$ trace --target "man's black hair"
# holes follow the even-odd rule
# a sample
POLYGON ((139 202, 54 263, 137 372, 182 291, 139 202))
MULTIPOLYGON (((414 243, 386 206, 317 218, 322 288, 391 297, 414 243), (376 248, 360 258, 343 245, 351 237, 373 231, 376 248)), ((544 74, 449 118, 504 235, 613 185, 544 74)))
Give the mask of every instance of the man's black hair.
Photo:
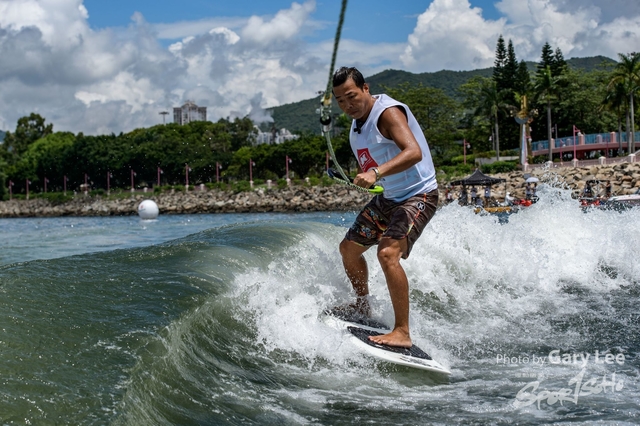
POLYGON ((333 87, 339 86, 345 83, 348 78, 352 79, 357 87, 361 89, 364 89, 365 80, 363 76, 357 68, 353 67, 341 67, 334 72, 333 77, 333 87))

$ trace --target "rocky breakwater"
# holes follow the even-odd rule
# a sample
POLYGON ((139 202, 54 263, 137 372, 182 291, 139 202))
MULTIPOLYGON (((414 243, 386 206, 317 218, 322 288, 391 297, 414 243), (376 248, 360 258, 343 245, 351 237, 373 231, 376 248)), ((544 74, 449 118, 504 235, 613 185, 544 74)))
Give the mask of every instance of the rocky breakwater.
MULTIPOLYGON (((571 167, 556 167, 535 169, 527 174, 539 178, 539 184, 546 184, 556 187, 571 189, 574 197, 577 198, 581 196, 588 181, 595 180, 601 182, 593 187, 594 195, 605 196, 605 185, 607 181, 611 184, 611 195, 626 195, 634 193, 640 186, 640 163, 621 163, 613 165, 603 165, 579 168, 571 167)), ((494 185, 492 189, 492 195, 498 200, 503 200, 506 191, 516 198, 525 198, 525 176, 521 170, 508 173, 502 173, 491 176, 506 179, 506 183, 494 185)), ((479 191, 480 196, 484 193, 479 191)))
POLYGON ((323 211, 342 211, 359 210, 371 198, 370 194, 343 186, 335 185, 328 187, 309 187, 305 186, 268 190, 260 187, 252 191, 235 193, 230 191, 211 190, 152 194, 135 193, 128 197, 93 197, 78 195, 66 202, 55 204, 46 199, 16 200, 0 202, 0 217, 35 217, 135 215, 139 204, 142 200, 149 199, 155 201, 160 210, 160 214, 227 213, 258 212, 300 212, 323 211))

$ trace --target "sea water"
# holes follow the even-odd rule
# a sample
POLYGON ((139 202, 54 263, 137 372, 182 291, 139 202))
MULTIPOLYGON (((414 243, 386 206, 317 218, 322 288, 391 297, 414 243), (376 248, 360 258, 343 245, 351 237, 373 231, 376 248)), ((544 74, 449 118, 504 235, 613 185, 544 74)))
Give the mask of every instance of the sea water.
MULTIPOLYGON (((637 424, 640 420, 638 377, 640 338, 638 317, 640 234, 640 208, 624 211, 582 210, 568 192, 541 186, 538 203, 503 220, 453 204, 439 210, 403 265, 410 281, 411 327, 414 342, 453 372, 449 377, 374 360, 361 353, 345 334, 324 324, 320 315, 324 308, 351 300, 353 295, 345 277, 337 247, 355 213, 184 215, 163 215, 151 223, 133 217, 103 218, 1 219, 0 226, 0 424, 150 425, 301 424, 527 424, 576 423, 637 424)), ((385 281, 373 251, 366 252, 374 317, 391 324, 393 316, 385 281)))

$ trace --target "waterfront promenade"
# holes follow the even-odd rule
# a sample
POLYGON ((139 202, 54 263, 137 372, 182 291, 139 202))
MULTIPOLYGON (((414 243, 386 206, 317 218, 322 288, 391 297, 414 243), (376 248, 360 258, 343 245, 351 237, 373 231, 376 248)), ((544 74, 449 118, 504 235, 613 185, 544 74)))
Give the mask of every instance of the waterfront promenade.
MULTIPOLYGON (((329 187, 301 185, 278 189, 257 188, 251 191, 237 193, 217 190, 180 191, 157 193, 141 193, 123 194, 119 197, 77 195, 67 202, 55 203, 41 198, 0 202, 0 218, 21 217, 97 216, 136 215, 138 203, 145 199, 152 199, 158 204, 161 214, 268 212, 352 211, 358 210, 371 198, 370 194, 335 184, 329 187)), ((528 171, 521 170, 493 175, 506 181, 491 188, 491 195, 495 201, 502 202, 507 192, 517 198, 525 198, 526 178, 531 175, 539 178, 539 185, 546 184, 571 189, 575 198, 579 198, 588 180, 593 179, 610 182, 612 195, 624 195, 633 193, 640 185, 640 162, 624 162, 611 165, 594 165, 587 167, 555 167, 557 163, 552 163, 552 167, 536 167, 528 171)), ((448 182, 440 181, 440 204, 445 203, 448 182)), ((453 188, 455 199, 459 188, 453 188)))
MULTIPOLYGON (((618 159, 625 157, 629 154, 629 147, 626 133, 620 133, 615 132, 591 134, 583 134, 579 132, 573 135, 551 139, 552 152, 554 157, 560 159, 560 162, 565 163, 576 160, 583 161, 598 161, 597 157, 601 157, 608 161, 609 160, 615 161, 618 159), (592 156, 596 158, 589 158, 592 156)), ((549 154, 549 140, 531 142, 531 156, 544 156, 549 154)), ((635 132, 633 140, 636 144, 640 143, 640 132, 635 132)), ((582 163, 578 167, 590 166, 596 164, 582 163)), ((606 162, 603 164, 615 164, 610 162, 606 162)))

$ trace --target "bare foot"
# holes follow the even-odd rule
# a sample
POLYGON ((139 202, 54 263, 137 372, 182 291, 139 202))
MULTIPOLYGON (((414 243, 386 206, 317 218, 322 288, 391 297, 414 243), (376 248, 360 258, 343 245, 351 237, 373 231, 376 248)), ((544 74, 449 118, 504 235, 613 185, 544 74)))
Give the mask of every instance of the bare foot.
POLYGON ((329 311, 334 315, 344 318, 354 317, 360 317, 369 318, 371 315, 371 309, 368 301, 366 297, 358 297, 354 303, 347 304, 336 306, 329 311))
POLYGON ((380 344, 396 347, 401 347, 408 348, 412 347, 412 342, 408 331, 403 330, 396 327, 393 331, 387 334, 375 336, 370 336, 369 339, 374 342, 380 344))

